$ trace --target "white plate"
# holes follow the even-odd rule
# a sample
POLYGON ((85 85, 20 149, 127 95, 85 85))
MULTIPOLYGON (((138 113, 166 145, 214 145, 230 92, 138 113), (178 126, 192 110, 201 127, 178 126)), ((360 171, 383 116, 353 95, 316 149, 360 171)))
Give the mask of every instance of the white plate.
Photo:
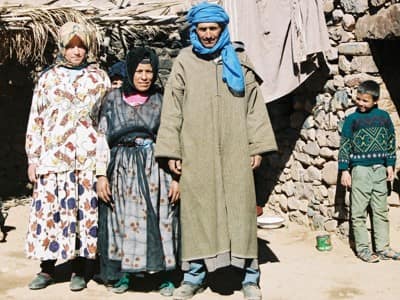
POLYGON ((257 218, 257 225, 262 228, 278 228, 282 226, 285 220, 283 217, 277 216, 261 216, 257 218))

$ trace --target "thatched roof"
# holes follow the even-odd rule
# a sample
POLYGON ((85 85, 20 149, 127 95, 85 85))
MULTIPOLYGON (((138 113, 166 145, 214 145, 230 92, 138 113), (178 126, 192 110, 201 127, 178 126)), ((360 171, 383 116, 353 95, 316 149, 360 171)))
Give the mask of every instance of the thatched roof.
POLYGON ((101 47, 108 47, 116 43, 125 50, 136 40, 142 40, 148 43, 160 36, 166 38, 173 32, 177 30, 184 22, 183 14, 194 1, 186 0, 90 0, 86 1, 68 0, 42 0, 18 1, 12 0, 0 1, 0 52, 0 64, 9 59, 15 59, 22 64, 40 64, 47 63, 52 60, 58 28, 67 21, 73 21, 86 24, 93 32, 92 40, 94 52, 98 54, 101 47))

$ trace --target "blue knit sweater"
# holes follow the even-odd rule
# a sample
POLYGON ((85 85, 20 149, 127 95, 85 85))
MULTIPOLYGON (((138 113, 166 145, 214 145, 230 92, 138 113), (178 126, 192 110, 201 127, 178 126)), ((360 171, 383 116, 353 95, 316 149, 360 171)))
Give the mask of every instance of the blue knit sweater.
POLYGON ((396 147, 394 126, 387 112, 375 107, 367 112, 361 112, 357 111, 349 115, 345 120, 342 130, 340 147, 339 152, 339 170, 346 170, 357 165, 368 166, 379 164, 386 166, 394 166, 396 159, 396 147))

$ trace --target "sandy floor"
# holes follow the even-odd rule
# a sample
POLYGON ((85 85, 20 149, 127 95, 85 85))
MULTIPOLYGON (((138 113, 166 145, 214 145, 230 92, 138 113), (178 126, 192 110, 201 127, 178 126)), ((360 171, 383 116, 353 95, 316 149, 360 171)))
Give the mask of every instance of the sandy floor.
MULTIPOLYGON (((332 252, 320 252, 315 249, 315 233, 293 224, 288 224, 284 227, 279 229, 259 230, 262 278, 261 283, 264 299, 297 299, 333 299, 400 299, 400 285, 397 281, 400 277, 400 262, 390 261, 385 261, 375 264, 363 263, 354 256, 347 243, 334 236, 332 238, 333 248, 332 252)), ((88 288, 83 291, 75 293, 69 291, 67 279, 40 291, 32 291, 27 288, 27 284, 38 270, 38 262, 24 258, 23 250, 24 236, 27 224, 28 206, 18 206, 10 210, 6 225, 11 228, 7 238, 7 242, 0 244, 0 256, 2 261, 0 265, 0 299, 7 299, 144 299, 166 299, 155 292, 141 291, 130 291, 122 295, 115 295, 102 286, 93 281, 89 281, 88 288)), ((211 280, 211 288, 192 298, 196 300, 231 299, 242 299, 239 281, 234 270, 229 269, 215 275, 211 280)), ((391 238, 393 247, 400 250, 400 208, 391 208, 391 238)))

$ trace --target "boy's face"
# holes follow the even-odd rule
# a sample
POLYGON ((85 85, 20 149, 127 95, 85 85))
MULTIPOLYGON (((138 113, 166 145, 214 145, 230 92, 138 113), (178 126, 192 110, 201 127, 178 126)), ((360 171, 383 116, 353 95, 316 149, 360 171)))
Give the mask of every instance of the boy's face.
POLYGON ((356 100, 356 104, 360 112, 366 112, 370 110, 377 105, 377 100, 374 100, 372 96, 373 95, 367 94, 357 93, 356 100))

